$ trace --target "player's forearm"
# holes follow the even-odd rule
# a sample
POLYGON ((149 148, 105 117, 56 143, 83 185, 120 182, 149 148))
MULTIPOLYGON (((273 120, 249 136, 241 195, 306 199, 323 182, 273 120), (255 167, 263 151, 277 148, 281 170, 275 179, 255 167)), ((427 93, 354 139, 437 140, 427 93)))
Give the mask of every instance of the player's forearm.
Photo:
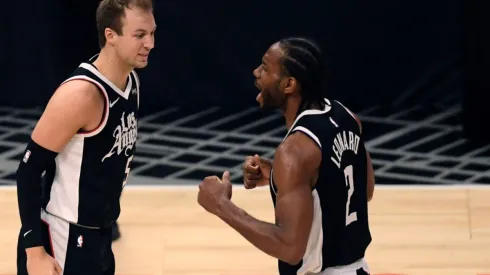
POLYGON ((22 227, 21 228, 22 240, 20 244, 26 249, 28 248, 42 246, 41 220, 40 216, 42 203, 41 198, 41 176, 46 167, 53 162, 57 154, 42 147, 32 140, 30 140, 26 148, 24 157, 20 162, 16 175, 17 181, 17 193, 19 213, 22 227))
POLYGON ((251 216, 228 200, 223 202, 223 204, 217 217, 219 217, 238 232, 251 243, 266 254, 286 262, 292 263, 296 263, 301 259, 297 259, 294 247, 293 242, 285 241, 283 229, 277 225, 261 221, 251 216))

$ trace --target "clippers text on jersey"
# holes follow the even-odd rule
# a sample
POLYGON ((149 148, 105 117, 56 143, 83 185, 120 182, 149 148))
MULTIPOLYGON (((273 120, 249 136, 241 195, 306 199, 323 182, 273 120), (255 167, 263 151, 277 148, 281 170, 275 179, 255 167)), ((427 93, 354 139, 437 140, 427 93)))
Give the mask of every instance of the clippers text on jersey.
POLYGON ((137 139, 137 123, 136 118, 134 112, 132 112, 125 117, 125 113, 122 114, 121 120, 121 124, 117 126, 114 131, 114 135, 115 141, 113 146, 108 154, 103 157, 102 162, 107 158, 108 158, 114 154, 120 155, 123 150, 125 151, 125 155, 128 156, 127 151, 132 149, 137 139))

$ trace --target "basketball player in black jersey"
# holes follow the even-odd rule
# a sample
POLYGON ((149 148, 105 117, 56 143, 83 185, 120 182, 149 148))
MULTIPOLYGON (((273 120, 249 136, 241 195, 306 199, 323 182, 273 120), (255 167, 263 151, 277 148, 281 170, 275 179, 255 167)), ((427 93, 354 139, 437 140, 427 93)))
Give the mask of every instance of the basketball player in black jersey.
POLYGON ((75 274, 115 274, 115 264, 111 244, 111 227, 120 214, 119 199, 130 171, 136 143, 139 102, 139 80, 134 69, 147 67, 149 53, 154 46, 155 23, 151 0, 102 0, 97 10, 97 25, 101 52, 77 68, 67 80, 63 82, 53 94, 33 132, 17 171, 18 203, 22 225, 18 241, 17 274, 41 275, 62 274, 68 275, 75 274))
POLYGON ((283 141, 277 148, 273 161, 262 160, 258 155, 246 158, 244 165, 244 183, 246 188, 269 185, 275 209, 275 225, 255 219, 231 202, 231 185, 227 170, 220 181, 216 176, 206 178, 199 186, 198 202, 208 211, 218 216, 260 250, 278 259, 278 267, 280 275, 305 274, 342 274, 347 275, 370 274, 364 258, 366 250, 371 241, 371 236, 368 221, 368 201, 372 198, 374 189, 374 173, 369 155, 365 148, 361 124, 358 118, 340 103, 323 97, 325 68, 321 51, 311 40, 293 37, 281 40, 270 47, 263 57, 262 64, 253 72, 259 92, 257 100, 262 108, 278 108, 283 112, 288 131, 283 141))

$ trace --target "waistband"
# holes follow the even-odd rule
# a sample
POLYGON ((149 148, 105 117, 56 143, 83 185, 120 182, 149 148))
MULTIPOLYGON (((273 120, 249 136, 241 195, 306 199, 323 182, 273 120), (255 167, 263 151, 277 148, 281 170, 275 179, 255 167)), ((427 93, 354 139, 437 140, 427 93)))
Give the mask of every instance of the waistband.
POLYGON ((368 273, 370 272, 367 263, 364 258, 362 258, 357 261, 353 263, 348 265, 331 267, 326 269, 322 272, 318 273, 318 275, 335 275, 344 274, 345 272, 354 271, 361 269, 362 269, 368 273))
POLYGON ((41 212, 56 218, 64 221, 65 222, 75 226, 87 229, 96 230, 104 230, 111 229, 112 224, 102 226, 98 227, 88 226, 72 222, 73 221, 70 221, 58 216, 51 213, 42 208, 41 211, 41 212))

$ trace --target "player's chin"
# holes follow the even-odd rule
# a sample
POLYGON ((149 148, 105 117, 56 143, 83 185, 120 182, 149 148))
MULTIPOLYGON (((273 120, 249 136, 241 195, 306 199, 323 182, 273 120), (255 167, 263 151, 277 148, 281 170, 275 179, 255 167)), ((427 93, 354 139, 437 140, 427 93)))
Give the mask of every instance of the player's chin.
POLYGON ((256 100, 259 104, 259 107, 262 108, 263 108, 264 104, 262 94, 262 92, 261 92, 257 95, 256 100))
POLYGON ((133 67, 138 69, 145 68, 148 64, 148 62, 146 61, 139 61, 135 62, 133 67))

